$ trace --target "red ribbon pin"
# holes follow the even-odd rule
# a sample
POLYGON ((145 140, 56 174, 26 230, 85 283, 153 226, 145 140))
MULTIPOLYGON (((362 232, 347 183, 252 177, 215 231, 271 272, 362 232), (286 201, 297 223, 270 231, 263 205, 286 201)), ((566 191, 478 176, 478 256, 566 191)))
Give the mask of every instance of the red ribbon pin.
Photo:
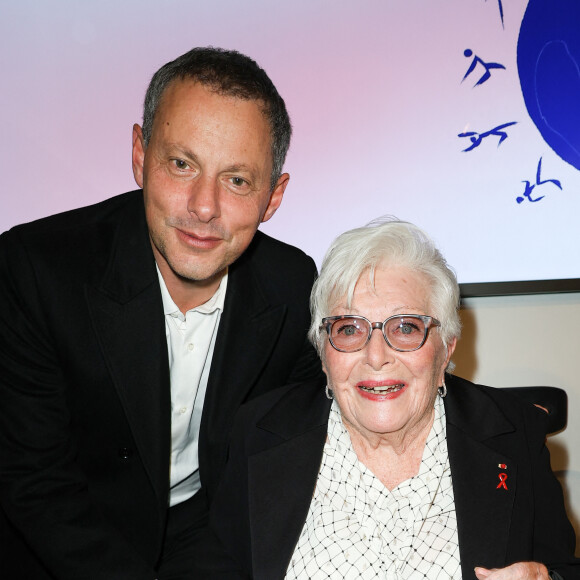
POLYGON ((500 473, 499 476, 500 482, 497 486, 496 489, 498 489, 501 487, 502 487, 506 490, 508 490, 507 486, 505 482, 507 478, 507 474, 505 473, 500 473))

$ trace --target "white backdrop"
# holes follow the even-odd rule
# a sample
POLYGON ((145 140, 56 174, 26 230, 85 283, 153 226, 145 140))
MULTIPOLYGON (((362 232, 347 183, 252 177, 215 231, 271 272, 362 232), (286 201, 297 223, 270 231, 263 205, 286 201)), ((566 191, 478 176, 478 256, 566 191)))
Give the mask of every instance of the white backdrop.
POLYGON ((286 167, 292 177, 281 211, 263 230, 304 249, 319 262, 334 235, 387 213, 415 222, 432 234, 457 272, 461 283, 578 277, 579 229, 576 224, 580 209, 580 172, 564 161, 547 145, 527 113, 518 77, 516 47, 527 0, 360 0, 296 0, 289 2, 214 0, 102 0, 98 2, 21 0, 0 3, 1 114, 0 231, 20 222, 92 202, 135 188, 130 169, 131 124, 141 119, 141 102, 150 76, 159 66, 196 45, 212 45, 238 49, 254 57, 270 74, 287 103, 296 130, 286 167), (542 159, 541 180, 558 179, 562 191, 552 181, 537 187, 529 197, 545 196, 541 201, 517 203, 527 180, 535 184, 538 159, 542 159), (475 132, 480 145, 466 152, 472 141, 458 134, 475 132), (486 81, 484 64, 495 63, 486 81), (482 59, 466 77, 475 56, 482 59), (504 124, 506 139, 499 145, 504 124))

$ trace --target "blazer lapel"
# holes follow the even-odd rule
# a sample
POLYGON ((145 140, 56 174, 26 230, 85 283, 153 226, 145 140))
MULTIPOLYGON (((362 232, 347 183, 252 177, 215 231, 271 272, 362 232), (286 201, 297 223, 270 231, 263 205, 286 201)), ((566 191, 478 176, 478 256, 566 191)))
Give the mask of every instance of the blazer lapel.
POLYGON ((278 446, 249 458, 248 474, 250 523, 252 552, 252 566, 255 580, 273 580, 284 577, 291 557, 307 516, 317 479, 327 428, 324 424, 313 430, 291 439, 278 446))
POLYGON ((170 444, 170 394, 168 360, 162 302, 153 256, 150 247, 143 209, 141 202, 119 225, 113 250, 107 270, 100 285, 86 288, 86 296, 94 327, 103 355, 129 422, 139 453, 163 508, 167 502, 170 444))
POLYGON ((471 391, 472 387, 454 387, 448 379, 448 396, 445 400, 447 420, 447 443, 452 475, 463 578, 475 579, 474 566, 497 567, 499 562, 505 562, 513 503, 517 489, 517 465, 515 461, 494 448, 494 438, 513 431, 513 427, 493 402, 478 391, 471 391), (474 421, 474 413, 478 413, 479 419, 474 421))
POLYGON ((225 457, 216 457, 216 450, 227 448, 227 442, 235 414, 257 382, 275 346, 286 316, 287 308, 281 305, 273 307, 269 304, 252 271, 251 262, 243 257, 230 267, 226 298, 218 332, 204 404, 199 447, 203 486, 212 485, 205 477, 207 464, 217 465, 225 461, 225 457))
POLYGON ((326 436, 330 403, 324 396, 324 384, 312 383, 294 391, 292 398, 282 400, 274 410, 257 424, 260 430, 274 434, 276 441, 284 441, 248 457, 249 518, 252 552, 252 567, 254 580, 273 580, 284 578, 291 557, 305 522, 316 485, 326 436))

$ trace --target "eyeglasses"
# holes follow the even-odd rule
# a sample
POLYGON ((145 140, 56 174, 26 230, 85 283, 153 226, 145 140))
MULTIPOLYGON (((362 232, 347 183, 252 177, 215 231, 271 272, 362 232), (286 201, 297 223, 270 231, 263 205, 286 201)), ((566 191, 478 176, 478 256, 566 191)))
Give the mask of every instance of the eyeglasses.
POLYGON ((385 340, 392 349, 401 352, 410 352, 420 349, 426 341, 430 327, 438 327, 442 324, 436 319, 430 316, 410 314, 393 315, 382 322, 371 322, 363 316, 349 315, 335 316, 323 318, 321 327, 328 333, 330 343, 337 351, 349 353, 355 352, 364 348, 370 340, 373 330, 381 329, 385 340))

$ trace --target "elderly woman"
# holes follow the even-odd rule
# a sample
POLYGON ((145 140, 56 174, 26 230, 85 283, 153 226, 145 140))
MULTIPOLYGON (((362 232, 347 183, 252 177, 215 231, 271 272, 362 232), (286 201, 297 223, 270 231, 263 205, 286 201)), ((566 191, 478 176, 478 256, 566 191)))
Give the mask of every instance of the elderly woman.
POLYGON ((227 471, 212 508, 211 525, 218 538, 213 547, 219 553, 206 576, 219 578, 302 579, 517 579, 580 578, 580 562, 574 558, 575 537, 564 508, 561 489, 550 468, 542 412, 506 393, 445 374, 461 330, 458 315, 459 292, 456 278, 429 238, 411 223, 390 221, 341 234, 327 253, 311 299, 313 317, 310 338, 319 351, 328 383, 290 386, 268 394, 243 408, 236 423, 227 471))

